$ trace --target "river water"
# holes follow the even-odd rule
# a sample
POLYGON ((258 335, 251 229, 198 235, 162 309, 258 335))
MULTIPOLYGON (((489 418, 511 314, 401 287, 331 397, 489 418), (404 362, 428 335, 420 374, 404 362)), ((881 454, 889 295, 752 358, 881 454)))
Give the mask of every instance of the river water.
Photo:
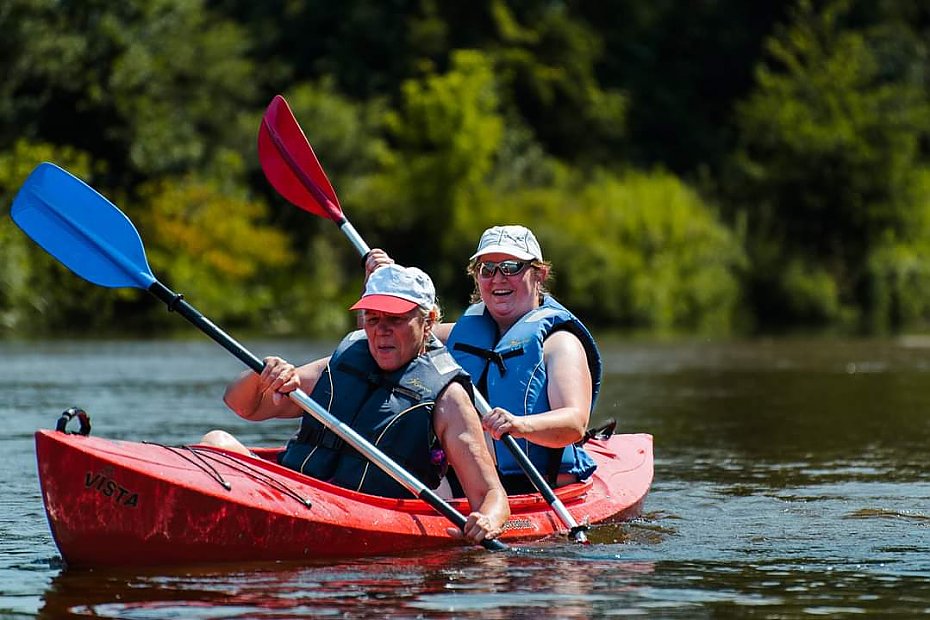
MULTIPOLYGON (((910 617, 930 613, 930 343, 918 338, 879 341, 791 340, 736 342, 644 343, 620 341, 602 343, 608 373, 594 421, 615 417, 621 430, 655 435, 655 479, 641 520, 593 529, 588 547, 558 539, 523 545, 503 554, 469 548, 419 555, 316 563, 186 567, 125 571, 71 571, 64 569, 49 531, 39 493, 32 435, 36 429, 53 427, 60 411, 75 404, 91 413, 94 436, 192 444, 209 428, 224 427, 254 445, 278 444, 293 431, 293 422, 246 423, 225 409, 220 399, 225 383, 241 369, 238 362, 210 341, 0 343, 0 491, 0 617, 221 618, 354 617, 449 618, 572 618, 630 616, 677 618, 743 617, 765 618, 889 616, 910 617)), ((256 355, 280 354, 297 363, 328 353, 333 343, 247 342, 256 355)))

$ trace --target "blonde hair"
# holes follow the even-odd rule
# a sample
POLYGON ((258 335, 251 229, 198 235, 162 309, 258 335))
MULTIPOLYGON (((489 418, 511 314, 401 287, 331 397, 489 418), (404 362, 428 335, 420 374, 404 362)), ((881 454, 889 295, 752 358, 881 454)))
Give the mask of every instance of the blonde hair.
POLYGON ((437 302, 429 310, 418 306, 417 307, 424 319, 434 324, 439 324, 442 320, 442 311, 437 302))
MULTIPOLYGON (((550 262, 543 260, 534 260, 522 262, 529 262, 529 268, 533 269, 538 272, 545 267, 546 277, 539 282, 539 304, 543 303, 543 297, 550 293, 547 284, 553 276, 550 262)), ((466 269, 466 273, 473 278, 474 287, 469 300, 470 305, 482 301, 478 281, 478 263, 480 262, 477 258, 470 261, 466 269)))

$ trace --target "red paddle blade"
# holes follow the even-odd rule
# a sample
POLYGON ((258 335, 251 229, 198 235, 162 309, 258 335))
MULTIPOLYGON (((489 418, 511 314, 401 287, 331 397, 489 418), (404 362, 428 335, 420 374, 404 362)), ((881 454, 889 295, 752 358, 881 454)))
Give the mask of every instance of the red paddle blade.
POLYGON ((286 101, 281 95, 276 95, 264 113, 258 136, 258 147, 260 163, 267 179, 280 195, 298 207, 319 216, 328 218, 341 225, 346 220, 334 190, 310 145, 286 101))

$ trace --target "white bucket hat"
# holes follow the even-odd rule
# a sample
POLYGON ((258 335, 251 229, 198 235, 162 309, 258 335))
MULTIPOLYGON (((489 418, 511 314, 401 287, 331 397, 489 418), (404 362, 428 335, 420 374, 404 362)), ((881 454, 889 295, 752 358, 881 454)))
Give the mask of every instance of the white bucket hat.
POLYGON ((403 267, 397 264, 389 264, 380 267, 371 273, 367 281, 364 294, 350 309, 355 310, 374 310, 394 314, 403 314, 418 306, 426 310, 431 310, 435 304, 435 288, 429 276, 420 269, 413 267, 403 267))
POLYGON ((496 226, 486 229, 480 239, 477 250, 470 258, 471 261, 484 254, 497 253, 509 254, 520 260, 543 260, 541 248, 533 232, 521 225, 507 225, 505 226, 496 226))

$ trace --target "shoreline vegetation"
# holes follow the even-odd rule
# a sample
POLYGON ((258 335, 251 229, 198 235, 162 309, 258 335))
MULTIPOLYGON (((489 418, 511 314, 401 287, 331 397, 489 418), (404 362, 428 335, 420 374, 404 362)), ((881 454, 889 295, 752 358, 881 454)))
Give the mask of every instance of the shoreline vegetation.
POLYGON ((97 188, 138 224, 154 274, 226 328, 242 335, 326 337, 353 326, 347 307, 358 294, 362 275, 355 252, 331 226, 285 203, 262 177, 255 145, 262 110, 276 93, 286 96, 354 224, 371 244, 433 275, 447 317, 464 308, 470 290, 464 262, 481 230, 492 224, 521 223, 532 227, 555 268, 552 291, 599 334, 662 338, 735 338, 777 334, 919 335, 930 331, 930 80, 930 9, 905 0, 759 1, 725 0, 699 7, 649 6, 629 0, 617 4, 484 1, 470 4, 411 2, 402 7, 358 0, 338 4, 188 0, 65 3, 13 0, 0 9, 3 83, 0 87, 0 338, 134 336, 174 337, 173 319, 137 291, 100 289, 77 280, 17 230, 7 214, 14 195, 35 164, 52 160, 97 188))

